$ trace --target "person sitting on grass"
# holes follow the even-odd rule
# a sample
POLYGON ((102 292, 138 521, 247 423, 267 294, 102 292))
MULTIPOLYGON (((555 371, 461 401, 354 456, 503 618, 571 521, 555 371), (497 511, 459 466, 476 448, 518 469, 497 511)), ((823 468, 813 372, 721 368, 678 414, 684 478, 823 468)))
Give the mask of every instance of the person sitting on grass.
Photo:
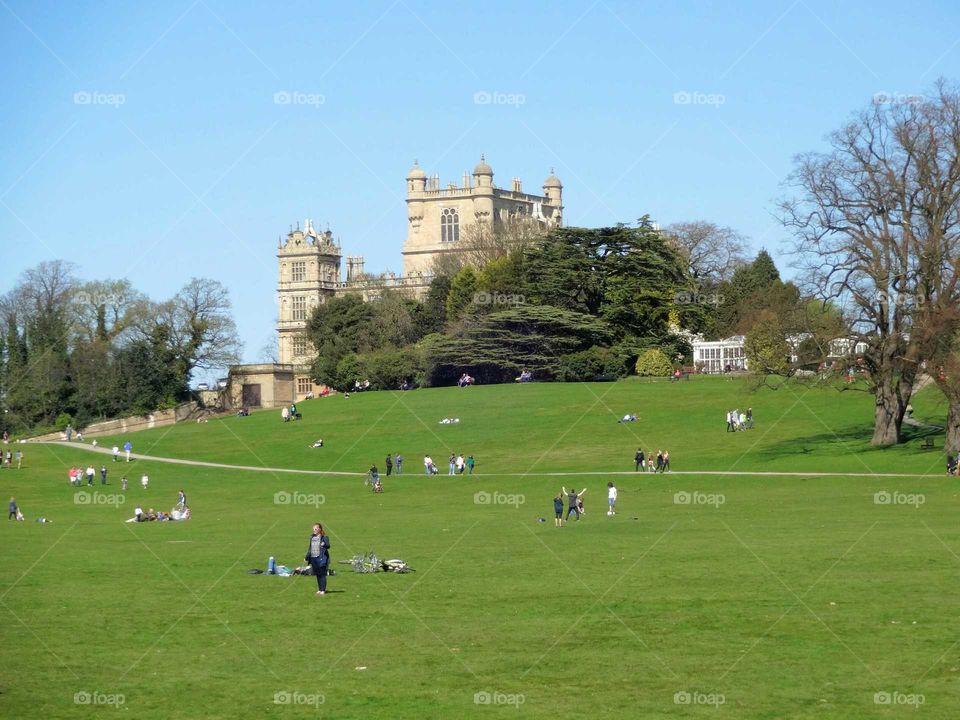
POLYGON ((309 447, 312 448, 322 448, 323 446, 323 441, 322 439, 318 439, 309 447))
POLYGON ((378 476, 374 481, 373 490, 374 493, 382 493, 383 489, 382 482, 378 476))

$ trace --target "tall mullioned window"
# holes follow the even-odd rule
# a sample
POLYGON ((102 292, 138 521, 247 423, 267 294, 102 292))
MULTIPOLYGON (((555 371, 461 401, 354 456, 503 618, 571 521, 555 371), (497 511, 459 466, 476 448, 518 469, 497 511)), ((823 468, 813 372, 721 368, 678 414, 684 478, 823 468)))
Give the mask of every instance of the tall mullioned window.
POLYGON ((306 296, 294 296, 292 299, 292 320, 306 320, 306 296))
POLYGON ((303 356, 307 354, 307 341, 305 337, 301 336, 295 336, 293 339, 293 354, 296 356, 303 356))
POLYGON ((455 242, 459 240, 459 217, 457 211, 452 208, 444 208, 441 214, 441 242, 455 242))
POLYGON ((297 393, 300 395, 304 395, 312 391, 312 380, 308 377, 297 377, 297 393))
POLYGON ((292 262, 292 273, 291 278, 293 282, 303 282, 306 277, 306 262, 304 261, 292 262))

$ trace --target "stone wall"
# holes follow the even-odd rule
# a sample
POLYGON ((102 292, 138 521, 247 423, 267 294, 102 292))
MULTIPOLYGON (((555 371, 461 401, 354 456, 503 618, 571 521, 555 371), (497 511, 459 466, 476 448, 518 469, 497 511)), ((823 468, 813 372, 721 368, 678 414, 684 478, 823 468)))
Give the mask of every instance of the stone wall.
MULTIPOLYGON (((200 408, 196 402, 188 402, 180 405, 173 409, 160 411, 144 416, 136 416, 111 420, 95 423, 81 429, 85 438, 92 438, 111 435, 130 433, 153 428, 166 426, 189 419, 200 408)), ((31 438, 35 440, 61 440, 63 433, 57 432, 31 438)))

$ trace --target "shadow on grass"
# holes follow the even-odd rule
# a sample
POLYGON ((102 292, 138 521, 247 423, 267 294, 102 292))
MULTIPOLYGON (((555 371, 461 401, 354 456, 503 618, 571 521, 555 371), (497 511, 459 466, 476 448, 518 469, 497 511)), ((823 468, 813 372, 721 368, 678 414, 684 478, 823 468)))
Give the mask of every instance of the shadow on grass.
POLYGON ((904 425, 902 429, 902 442, 894 447, 877 447, 870 444, 874 427, 868 423, 833 432, 826 432, 788 439, 773 444, 757 451, 755 455, 767 460, 779 459, 784 457, 814 455, 825 456, 858 453, 883 453, 899 448, 907 447, 916 452, 933 449, 942 449, 944 432, 933 428, 920 428, 904 425), (934 447, 921 447, 924 441, 931 442, 934 447), (940 443, 935 442, 937 437, 941 438, 940 443))

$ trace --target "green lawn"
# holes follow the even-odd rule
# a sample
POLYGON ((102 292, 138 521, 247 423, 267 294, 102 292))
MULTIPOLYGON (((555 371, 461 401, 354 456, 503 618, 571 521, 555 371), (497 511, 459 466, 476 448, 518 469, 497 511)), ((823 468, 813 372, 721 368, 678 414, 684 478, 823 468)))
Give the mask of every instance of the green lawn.
MULTIPOLYGON (((283 425, 275 411, 131 435, 136 452, 237 464, 362 472, 389 451, 406 455, 408 470, 374 497, 356 476, 318 476, 203 468, 144 461, 117 464, 74 447, 28 445, 24 470, 0 470, 0 484, 20 501, 28 522, 2 524, 0 582, 0 717, 258 718, 267 717, 382 718, 588 717, 871 718, 914 714, 928 718, 955 718, 960 704, 960 645, 955 626, 960 594, 960 527, 956 524, 957 480, 942 476, 942 452, 922 452, 919 439, 889 451, 868 448, 872 398, 792 387, 754 393, 737 381, 709 379, 675 385, 642 383, 479 387, 337 397, 303 403, 304 421, 283 425), (329 525, 335 560, 366 550, 407 559, 417 574, 360 576, 339 565, 327 597, 315 597, 313 579, 247 575, 272 555, 289 566, 300 562, 313 520, 329 525), (603 512, 607 476, 547 477, 547 472, 628 471, 638 442, 646 449, 669 448, 676 470, 707 470, 862 473, 857 477, 667 475, 611 476, 620 488, 619 514, 609 519, 603 512), (137 501, 169 510, 183 486, 196 516, 187 523, 124 524, 137 501), (553 528, 551 495, 573 482, 588 488, 586 516, 562 529, 553 528), (427 451, 443 466, 449 449, 476 455, 477 476, 425 478, 420 466, 427 451), (109 465, 110 485, 78 492, 66 482, 66 466, 90 460, 109 465), (756 411, 756 430, 726 434, 724 410, 749 405, 756 411), (476 503, 477 492, 516 496, 514 504, 476 503), (133 480, 123 505, 113 505, 123 471, 133 480), (276 503, 275 493, 287 493, 318 504, 276 503), (637 411, 640 423, 620 426, 615 417, 637 411), (928 477, 874 478, 872 473, 919 473, 928 477), (461 417, 459 427, 436 424, 443 416, 461 417), (135 481, 146 471, 152 479, 145 493, 135 481), (491 704, 475 703, 476 693, 493 693, 491 704), (328 444, 323 450, 306 449, 319 436, 328 444)), ((918 397, 916 413, 935 419, 935 395, 918 397)))

